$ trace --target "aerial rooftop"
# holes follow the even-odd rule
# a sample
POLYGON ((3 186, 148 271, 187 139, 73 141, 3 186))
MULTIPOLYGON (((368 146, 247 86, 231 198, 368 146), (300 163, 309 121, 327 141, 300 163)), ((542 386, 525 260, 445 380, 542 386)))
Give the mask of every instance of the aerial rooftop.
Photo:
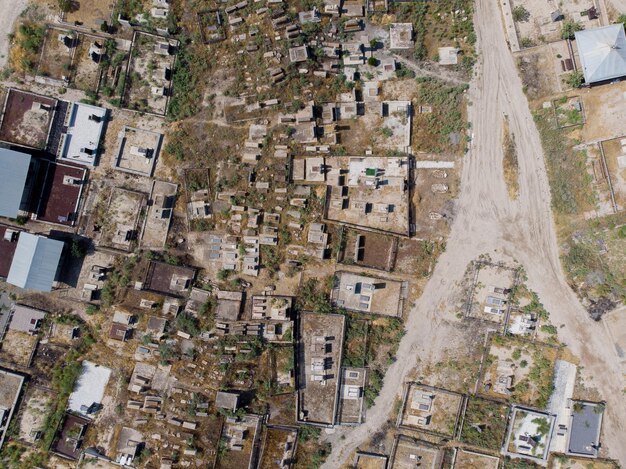
POLYGON ((31 160, 31 156, 28 154, 11 150, 0 148, 0 216, 4 217, 13 218, 17 217, 21 205, 28 176, 31 160))
POLYGON ((107 109, 77 102, 71 104, 65 119, 67 130, 63 136, 59 149, 58 158, 89 166, 95 166, 97 162, 98 150, 102 136, 107 114, 107 109))
POLYGON ((11 267, 6 282, 21 288, 45 292, 51 291, 64 247, 64 242, 24 232, 20 235, 11 267))

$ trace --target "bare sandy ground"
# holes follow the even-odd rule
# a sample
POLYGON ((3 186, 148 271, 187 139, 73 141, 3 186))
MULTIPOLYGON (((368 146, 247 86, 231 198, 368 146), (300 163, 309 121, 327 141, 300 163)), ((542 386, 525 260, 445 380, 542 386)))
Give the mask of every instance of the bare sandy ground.
POLYGON ((477 0, 475 24, 481 56, 469 93, 470 102, 469 117, 474 134, 472 147, 466 156, 463 168, 461 190, 446 252, 442 255, 424 292, 407 318, 407 333, 400 344, 397 360, 388 371, 383 388, 374 407, 368 411, 364 425, 348 430, 338 430, 327 438, 333 445, 333 451, 323 468, 339 468, 360 444, 364 443, 386 422, 403 383, 418 357, 423 361, 435 363, 448 343, 454 323, 443 319, 455 307, 449 303, 450 292, 460 283, 469 262, 482 254, 489 254, 493 260, 518 260, 526 269, 529 287, 536 291, 559 329, 559 337, 580 360, 587 383, 596 386, 608 403, 603 435, 603 446, 609 449, 610 456, 626 464, 626 400, 623 393, 624 377, 610 339, 600 323, 593 322, 568 286, 560 265, 559 254, 550 205, 550 193, 539 136, 533 121, 516 67, 505 41, 497 0, 477 0), (502 170, 502 124, 504 115, 508 115, 510 128, 517 138, 520 168, 520 197, 514 202, 508 198, 502 170))
POLYGON ((8 61, 9 43, 8 36, 13 30, 14 24, 19 15, 27 6, 28 0, 0 0, 0 11, 2 12, 0 15, 0 69, 5 67, 8 61))

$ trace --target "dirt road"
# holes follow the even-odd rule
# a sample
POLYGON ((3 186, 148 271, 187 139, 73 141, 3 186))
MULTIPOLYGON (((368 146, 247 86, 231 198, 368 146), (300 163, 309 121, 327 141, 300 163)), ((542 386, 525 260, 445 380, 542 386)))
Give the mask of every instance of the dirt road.
POLYGON ((0 0, 0 11, 4 12, 0 16, 0 70, 6 66, 8 60, 9 46, 8 34, 12 33, 14 24, 21 12, 25 9, 28 2, 27 0, 0 0))
POLYGON ((446 252, 442 255, 424 292, 407 318, 407 333, 400 344, 397 360, 388 371, 383 388, 375 406, 368 411, 365 424, 353 429, 337 431, 326 438, 333 444, 333 451, 323 468, 339 468, 357 447, 368 440, 386 421, 406 377, 413 367, 418 356, 423 361, 436 362, 455 323, 442 319, 449 316, 455 305, 448 304, 450 292, 461 280, 469 262, 482 254, 489 254, 494 261, 517 259, 526 269, 529 286, 539 294, 555 325, 560 326, 559 337, 580 360, 585 376, 594 379, 586 382, 598 388, 607 402, 603 444, 614 458, 626 464, 626 447, 623 443, 626 432, 626 401, 623 396, 624 379, 611 342, 607 337, 601 323, 593 323, 568 286, 561 269, 555 230, 551 215, 549 187, 540 142, 513 58, 506 46, 497 0, 477 0, 475 22, 480 58, 469 92, 469 118, 474 133, 472 146, 464 162, 461 190, 446 252), (509 200, 502 174, 502 125, 505 114, 518 143, 518 156, 520 164, 520 197, 515 201, 509 200))

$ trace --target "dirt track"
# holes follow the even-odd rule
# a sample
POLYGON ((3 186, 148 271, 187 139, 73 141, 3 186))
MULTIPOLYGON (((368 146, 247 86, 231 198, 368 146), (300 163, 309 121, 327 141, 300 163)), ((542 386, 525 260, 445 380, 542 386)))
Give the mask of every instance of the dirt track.
POLYGON ((601 324, 592 322, 567 284, 561 269, 555 230, 551 215, 549 187, 538 133, 533 122, 513 58, 508 49, 501 24, 500 11, 496 0, 477 0, 475 22, 480 58, 469 92, 469 118, 474 133, 472 146, 464 162, 461 191, 457 204, 457 215, 453 223, 446 251, 441 257, 425 290, 406 320, 407 333, 399 346, 398 359, 388 371, 383 388, 375 406, 368 411, 365 424, 353 429, 337 431, 326 438, 333 443, 333 451, 323 468, 339 468, 357 447, 368 440, 386 421, 407 375, 414 366, 416 358, 433 363, 441 357, 455 323, 445 320, 454 307, 448 303, 450 291, 460 282, 469 262, 482 254, 489 254, 494 261, 517 259, 526 269, 529 286, 539 294, 555 325, 560 326, 559 337, 580 360, 585 376, 594 378, 586 383, 596 385, 607 402, 603 446, 608 448, 611 456, 626 464, 626 446, 623 441, 626 430, 626 401, 623 396, 624 380, 614 349, 601 324), (517 201, 509 200, 502 174, 502 124, 504 115, 508 115, 510 129, 516 136, 520 166, 520 195, 517 201))
POLYGON ((8 61, 9 45, 8 35, 13 31, 14 24, 19 15, 24 9, 28 3, 27 0, 0 0, 0 11, 5 12, 0 17, 0 69, 4 68, 8 61))

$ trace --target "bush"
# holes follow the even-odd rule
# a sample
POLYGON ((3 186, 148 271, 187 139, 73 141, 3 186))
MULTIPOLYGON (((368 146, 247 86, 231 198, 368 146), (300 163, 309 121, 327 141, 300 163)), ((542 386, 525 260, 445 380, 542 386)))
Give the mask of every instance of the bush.
POLYGON ((561 34, 562 39, 569 39, 571 40, 575 38, 575 32, 580 31, 584 29, 583 25, 571 19, 566 19, 563 23, 561 34))
POLYGON ((72 0, 58 0, 57 3, 59 7, 59 8, 63 13, 67 13, 71 11, 72 9, 72 4, 73 4, 72 0))
POLYGON ((516 22, 525 22, 529 20, 530 14, 522 5, 517 5, 519 6, 514 7, 512 11, 513 20, 516 22))
POLYGON ((169 117, 174 120, 179 120, 191 116, 196 113, 202 103, 201 82, 201 75, 210 68, 206 46, 194 46, 188 38, 181 37, 177 59, 172 78, 172 95, 168 109, 169 117))
POLYGON ((78 240, 72 240, 70 251, 71 252, 71 256, 75 258, 81 258, 85 257, 86 253, 86 249, 82 242, 78 240))
POLYGON ((578 88, 582 86, 584 82, 584 77, 583 73, 579 71, 575 71, 567 75, 563 80, 565 83, 573 88, 578 88))
POLYGON ((176 325, 178 329, 192 336, 197 336, 200 332, 199 326, 197 318, 186 312, 181 312, 178 316, 176 320, 176 325))
POLYGON ((41 25, 31 24, 21 24, 19 30, 21 39, 20 42, 20 46, 30 53, 37 54, 43 42, 45 30, 45 27, 41 25))

